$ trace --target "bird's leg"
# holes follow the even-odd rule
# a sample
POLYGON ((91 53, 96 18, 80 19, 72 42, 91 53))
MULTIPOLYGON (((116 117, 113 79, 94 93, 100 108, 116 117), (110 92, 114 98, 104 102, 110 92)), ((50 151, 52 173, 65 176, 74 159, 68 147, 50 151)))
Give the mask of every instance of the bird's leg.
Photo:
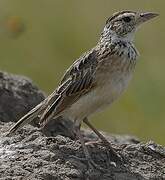
POLYGON ((78 139, 79 139, 83 149, 86 159, 90 159, 90 155, 88 150, 85 144, 85 142, 80 130, 80 129, 79 125, 78 127, 75 127, 76 134, 78 139))
POLYGON ((88 120, 87 118, 84 118, 83 121, 89 128, 93 130, 93 131, 102 141, 106 146, 109 146, 107 147, 111 150, 110 151, 114 157, 115 156, 118 160, 119 158, 122 159, 120 157, 114 149, 113 149, 111 144, 99 131, 94 127, 93 126, 88 120))
POLYGON ((85 142, 80 130, 80 124, 79 126, 75 126, 75 129, 78 140, 79 139, 82 146, 84 153, 86 161, 87 160, 89 168, 93 169, 94 168, 101 170, 103 170, 101 167, 96 164, 95 163, 92 159, 86 145, 85 146, 85 142))

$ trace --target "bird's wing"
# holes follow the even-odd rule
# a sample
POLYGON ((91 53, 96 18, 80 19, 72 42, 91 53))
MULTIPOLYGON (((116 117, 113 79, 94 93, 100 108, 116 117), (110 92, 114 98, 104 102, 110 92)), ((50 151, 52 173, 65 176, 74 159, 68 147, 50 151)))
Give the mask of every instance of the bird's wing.
POLYGON ((94 88, 96 84, 94 75, 96 71, 98 63, 97 59, 98 55, 97 51, 95 50, 91 50, 90 52, 85 54, 76 61, 75 62, 66 72, 63 77, 59 86, 49 97, 48 95, 48 105, 46 109, 43 113, 40 119, 40 125, 43 126, 53 117, 57 116, 68 107, 72 105, 75 102, 83 95, 91 90, 91 88, 94 88))
POLYGON ((84 94, 88 92, 94 85, 94 77, 95 71, 97 68, 97 53, 95 50, 91 50, 90 52, 85 54, 76 61, 75 62, 66 72, 63 77, 57 89, 43 101, 26 114, 8 131, 8 135, 10 135, 14 133, 19 129, 36 118, 36 117, 40 117, 40 122, 41 126, 44 126, 52 116, 56 116, 66 108, 72 104, 77 100, 84 94))

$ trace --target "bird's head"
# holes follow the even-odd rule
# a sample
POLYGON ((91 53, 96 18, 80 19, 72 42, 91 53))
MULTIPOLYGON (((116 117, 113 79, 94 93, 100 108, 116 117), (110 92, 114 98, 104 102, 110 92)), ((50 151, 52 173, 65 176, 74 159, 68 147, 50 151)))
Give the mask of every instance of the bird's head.
POLYGON ((127 41, 131 41, 134 39, 134 35, 139 26, 145 22, 159 15, 157 13, 149 12, 143 12, 145 13, 130 11, 122 11, 114 14, 106 21, 106 24, 102 33, 101 37, 102 41, 104 39, 110 38, 116 40, 114 39, 119 39, 127 41))

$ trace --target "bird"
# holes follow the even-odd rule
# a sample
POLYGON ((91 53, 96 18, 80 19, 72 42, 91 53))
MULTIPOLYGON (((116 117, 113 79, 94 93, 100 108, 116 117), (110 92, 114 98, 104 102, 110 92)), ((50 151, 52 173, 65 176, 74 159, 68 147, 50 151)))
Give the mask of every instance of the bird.
POLYGON ((90 154, 80 130, 83 121, 102 141, 104 143, 109 146, 109 152, 113 154, 114 156, 119 157, 117 153, 113 148, 111 143, 89 122, 88 118, 93 114, 104 109, 112 104, 126 90, 129 83, 132 78, 139 55, 139 53, 134 44, 134 37, 137 30, 143 23, 159 15, 158 13, 150 12, 143 12, 127 10, 123 10, 115 13, 107 19, 105 25, 97 42, 96 45, 77 59, 73 63, 66 71, 56 89, 44 100, 26 114, 8 131, 8 135, 11 135, 27 123, 31 122, 34 118, 39 117, 40 119, 39 123, 40 127, 44 127, 50 120, 55 120, 59 117, 63 117, 72 120, 74 123, 74 129, 83 149, 85 157, 90 164, 92 162, 90 154))

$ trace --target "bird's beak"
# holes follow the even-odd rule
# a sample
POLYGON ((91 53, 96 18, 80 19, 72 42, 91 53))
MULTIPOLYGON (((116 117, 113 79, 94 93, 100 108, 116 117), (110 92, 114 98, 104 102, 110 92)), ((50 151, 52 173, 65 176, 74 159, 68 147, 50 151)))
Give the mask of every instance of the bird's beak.
POLYGON ((137 20, 137 24, 139 25, 149 20, 158 16, 160 14, 156 13, 150 12, 147 12, 143 13, 139 13, 137 20))

